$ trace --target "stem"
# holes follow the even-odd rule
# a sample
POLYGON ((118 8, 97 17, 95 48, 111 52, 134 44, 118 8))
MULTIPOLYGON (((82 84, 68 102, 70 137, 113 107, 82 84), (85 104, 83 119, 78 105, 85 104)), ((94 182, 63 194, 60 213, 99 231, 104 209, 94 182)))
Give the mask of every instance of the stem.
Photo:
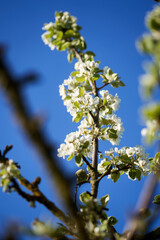
MULTIPOLYGON (((94 199, 95 197, 96 199, 98 192, 98 186, 99 182, 97 181, 98 177, 97 164, 98 166, 98 137, 94 137, 93 140, 93 146, 92 161, 92 165, 93 169, 91 173, 91 193, 94 199)), ((97 108, 96 113, 94 118, 94 122, 96 127, 99 128, 99 108, 97 108)), ((98 96, 98 90, 96 86, 96 82, 94 80, 92 87, 93 92, 95 97, 98 96)))
POLYGON ((93 169, 91 173, 91 196, 92 194, 93 198, 96 198, 97 197, 98 189, 98 184, 99 182, 97 181, 98 175, 97 169, 98 159, 98 140, 99 139, 95 138, 93 140, 93 148, 92 161, 92 165, 93 169))
POLYGON ((98 92, 100 90, 109 84, 110 83, 106 83, 104 84, 100 87, 98 88, 98 92))
MULTIPOLYGON (((91 194, 93 199, 97 197, 98 190, 98 186, 99 182, 97 181, 98 177, 97 167, 98 161, 98 137, 94 137, 93 140, 93 147, 92 160, 91 177, 90 184, 91 182, 91 194)), ((97 107, 96 112, 94 116, 93 113, 90 112, 91 115, 94 121, 95 126, 98 128, 99 128, 99 107, 98 109, 97 107)), ((94 80, 93 82, 89 79, 88 79, 90 84, 92 88, 92 90, 94 97, 98 96, 98 88, 96 87, 96 83, 94 80)), ((75 55, 75 59, 76 58, 81 62, 83 62, 83 60, 80 54, 77 50, 76 48, 72 48, 73 51, 75 55)))
POLYGON ((90 169, 93 169, 92 165, 91 165, 85 157, 85 156, 82 155, 83 161, 86 163, 87 167, 88 165, 90 169))

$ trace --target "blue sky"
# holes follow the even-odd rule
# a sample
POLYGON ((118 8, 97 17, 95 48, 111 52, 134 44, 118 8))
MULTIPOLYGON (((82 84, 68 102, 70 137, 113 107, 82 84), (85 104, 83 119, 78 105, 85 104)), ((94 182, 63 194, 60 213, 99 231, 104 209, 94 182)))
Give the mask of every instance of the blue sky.
MULTIPOLYGON (((69 1, 61 0, 57 1, 49 0, 30 0, 26 1, 14 0, 7 0, 5 1, 0 1, 1 5, 0 12, 0 43, 4 43, 8 46, 7 58, 15 74, 21 76, 26 73, 34 71, 38 73, 40 77, 39 83, 28 86, 24 93, 27 97, 30 104, 35 114, 43 114, 46 120, 45 125, 46 130, 57 147, 64 141, 66 134, 76 130, 78 125, 72 122, 71 116, 67 112, 59 95, 59 85, 67 78, 74 68, 74 64, 68 64, 66 56, 66 52, 51 51, 48 47, 44 45, 41 39, 42 29, 43 24, 54 20, 54 11, 68 11, 78 18, 78 24, 83 27, 81 32, 87 43, 88 49, 96 53, 96 59, 101 61, 101 67, 108 66, 112 68, 114 72, 118 73, 126 85, 126 87, 117 89, 109 88, 112 94, 118 93, 121 100, 120 108, 117 113, 122 119, 125 130, 120 146, 134 146, 138 144, 142 144, 140 132, 143 125, 143 122, 140 116, 140 109, 143 103, 139 95, 138 88, 138 81, 139 77, 143 72, 142 63, 146 58, 139 54, 136 48, 136 41, 146 30, 144 23, 144 19, 146 12, 151 11, 156 2, 150 0, 133 1, 123 0, 99 0, 98 2, 94 0, 69 1)), ((52 199, 59 205, 61 204, 52 188, 47 173, 44 169, 38 156, 26 138, 18 123, 14 117, 6 99, 0 90, 0 108, 1 112, 0 125, 1 138, 0 139, 0 149, 3 149, 6 144, 14 144, 13 150, 9 153, 9 157, 12 158, 22 166, 22 174, 31 181, 37 176, 41 176, 43 180, 40 188, 52 199)), ((104 179, 100 186, 99 195, 110 194, 109 215, 113 215, 120 221, 117 225, 117 230, 122 230, 128 215, 134 207, 144 182, 132 181, 127 179, 127 177, 122 177, 117 183, 113 184, 110 180, 104 179)), ((52 216, 41 206, 37 205, 36 209, 30 208, 26 202, 14 193, 9 195, 4 193, 0 190, 0 197, 1 201, 0 210, 0 227, 9 219, 15 219, 28 224, 36 217, 43 219, 43 217, 52 216)), ((74 172, 76 168, 74 161, 68 162, 62 159, 60 160, 62 168, 70 174, 74 172)), ((152 156, 155 151, 155 146, 146 150, 152 156)), ((107 150, 108 145, 103 147, 107 150)))

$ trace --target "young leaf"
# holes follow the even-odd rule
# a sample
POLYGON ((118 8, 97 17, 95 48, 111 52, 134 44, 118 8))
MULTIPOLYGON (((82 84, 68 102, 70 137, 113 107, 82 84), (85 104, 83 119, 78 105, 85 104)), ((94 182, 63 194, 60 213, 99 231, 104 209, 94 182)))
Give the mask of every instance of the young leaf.
POLYGON ((89 145, 89 141, 87 141, 83 144, 83 148, 87 148, 89 145))
POLYGON ((74 119, 73 121, 78 123, 82 118, 83 117, 83 113, 82 112, 78 112, 80 113, 77 113, 77 115, 74 119))
POLYGON ((118 173, 113 173, 111 174, 111 178, 114 183, 117 182, 120 176, 120 172, 116 172, 118 173))
POLYGON ((119 221, 113 216, 109 216, 111 217, 108 217, 108 223, 113 226, 119 221))
POLYGON ((109 195, 108 194, 102 197, 101 198, 100 200, 103 207, 106 207, 109 200, 109 195))
POLYGON ((62 44, 59 49, 60 51, 64 51, 69 47, 70 43, 68 42, 66 42, 62 44))
POLYGON ((68 158, 67 160, 70 161, 74 156, 74 154, 71 154, 68 158))
POLYGON ((80 201, 83 203, 87 203, 91 198, 90 194, 86 192, 85 192, 81 194, 80 195, 80 201))
POLYGON ((75 157, 75 162, 78 167, 81 167, 83 164, 82 156, 80 154, 76 156, 75 157))
POLYGON ((57 34, 57 40, 61 40, 63 36, 63 32, 61 31, 60 30, 57 34))
POLYGON ((77 182, 79 183, 87 180, 88 178, 88 176, 85 170, 83 169, 79 169, 76 173, 77 178, 77 182))
POLYGON ((80 83, 85 81, 85 76, 80 76, 82 77, 76 77, 76 79, 79 83, 80 81, 80 83))
POLYGON ((71 73, 71 76, 75 77, 78 73, 79 75, 79 71, 75 71, 71 73))
POLYGON ((123 82, 119 80, 118 82, 119 86, 123 86, 121 87, 126 86, 123 82))
POLYGON ((73 37, 74 33, 73 30, 69 29, 71 30, 67 30, 64 34, 64 37, 68 38, 73 37))
POLYGON ((156 195, 154 198, 154 199, 153 203, 156 204, 158 204, 159 206, 160 202, 160 195, 156 195))
POLYGON ((136 179, 136 173, 137 175, 136 170, 137 169, 132 169, 134 168, 130 169, 129 173, 129 177, 134 180, 136 179))
POLYGON ((84 89, 85 88, 81 87, 79 89, 79 97, 84 96, 84 89))
POLYGON ((69 53, 67 57, 69 62, 71 63, 73 59, 74 56, 73 53, 69 53))

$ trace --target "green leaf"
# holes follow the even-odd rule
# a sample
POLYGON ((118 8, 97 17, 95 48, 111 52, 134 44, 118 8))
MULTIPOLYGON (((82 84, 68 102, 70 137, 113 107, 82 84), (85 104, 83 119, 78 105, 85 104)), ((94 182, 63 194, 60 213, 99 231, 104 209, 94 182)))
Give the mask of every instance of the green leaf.
POLYGON ((79 153, 79 155, 75 156, 75 162, 78 167, 81 167, 83 164, 82 157, 79 153))
POLYGON ((113 226, 119 221, 113 216, 109 216, 111 217, 108 217, 108 223, 113 226))
POLYGON ((80 81, 80 83, 85 81, 85 76, 80 76, 82 77, 76 77, 76 79, 79 83, 80 81))
POLYGON ((130 178, 134 180, 136 179, 136 169, 132 169, 134 168, 130 169, 129 174, 130 178))
POLYGON ((143 113, 146 119, 153 120, 159 120, 160 118, 160 103, 155 103, 143 109, 143 113))
POLYGON ((79 89, 79 97, 84 96, 84 89, 85 88, 81 87, 79 89))
POLYGON ((67 159, 69 162, 74 156, 74 154, 71 154, 67 159))
POLYGON ((55 17, 59 16, 59 12, 57 11, 55 11, 55 17))
POLYGON ((81 194, 80 195, 80 201, 83 203, 88 203, 86 202, 90 201, 91 197, 89 193, 85 192, 81 194))
POLYGON ((118 159, 124 163, 131 163, 131 159, 126 155, 121 155, 117 158, 120 158, 118 159))
POLYGON ((158 204, 159 206, 160 202, 160 195, 156 195, 154 198, 154 199, 153 203, 156 204, 158 204))
POLYGON ((61 31, 60 30, 57 34, 57 40, 61 40, 63 36, 63 32, 61 31))
POLYGON ((142 174, 140 170, 138 169, 136 169, 136 177, 140 182, 141 178, 141 174, 142 174))
POLYGON ((56 46, 60 46, 58 47, 60 48, 62 44, 62 41, 60 40, 55 39, 51 41, 53 42, 52 43, 56 46))
POLYGON ((64 51, 70 46, 70 42, 66 42, 64 43, 60 46, 59 51, 64 51))
POLYGON ((116 172, 118 173, 113 173, 111 174, 111 178, 114 183, 117 182, 120 176, 120 172, 116 172))
POLYGON ((103 104, 106 105, 108 104, 106 97, 103 101, 103 104))
POLYGON ((108 74, 111 75, 113 74, 113 72, 109 67, 108 72, 108 74))
POLYGON ((73 59, 74 55, 73 53, 69 53, 67 57, 69 62, 71 63, 73 59))
POLYGON ((119 87, 119 85, 117 81, 114 81, 110 83, 112 87, 117 88, 119 87))
POLYGON ((92 79, 95 81, 99 79, 100 77, 100 75, 96 73, 97 74, 94 74, 92 79))
POLYGON ((109 138, 116 139, 118 138, 117 131, 118 130, 110 129, 108 130, 109 138))
POLYGON ((107 161, 109 159, 105 158, 107 160, 101 164, 103 165, 101 166, 106 167, 108 168, 111 164, 111 162, 107 161))
POLYGON ((77 108, 79 108, 79 104, 76 100, 74 103, 74 106, 77 108))
POLYGON ((119 86, 124 87, 122 86, 126 86, 122 81, 118 80, 118 82, 119 86))
POLYGON ((93 124, 94 121, 91 115, 89 114, 91 113, 87 113, 87 119, 89 124, 93 124))
POLYGON ((160 164, 160 152, 157 152, 155 155, 155 159, 157 164, 160 164))
POLYGON ((75 77, 78 73, 79 75, 79 71, 75 71, 71 73, 71 76, 75 77))
POLYGON ((78 184, 79 183, 85 181, 87 181, 88 177, 88 176, 85 170, 84 169, 80 169, 75 173, 76 175, 78 184))
POLYGON ((89 145, 89 141, 87 141, 83 144, 83 148, 87 148, 89 145))
POLYGON ((91 56, 95 56, 95 55, 92 51, 88 51, 85 53, 91 56))
POLYGON ((109 200, 109 195, 108 194, 102 197, 101 198, 100 200, 103 207, 106 207, 109 200))
POLYGON ((110 124, 112 124, 112 120, 107 120, 109 119, 102 118, 101 121, 102 125, 106 125, 106 126, 110 124))
POLYGON ((71 96, 66 96, 64 100, 65 101, 66 100, 70 100, 71 98, 71 96))
POLYGON ((74 119, 73 121, 78 123, 82 118, 83 117, 83 113, 82 112, 78 112, 80 113, 77 113, 77 115, 74 119))
POLYGON ((74 31, 70 29, 71 30, 67 30, 64 34, 64 35, 66 38, 70 38, 74 36, 74 31))

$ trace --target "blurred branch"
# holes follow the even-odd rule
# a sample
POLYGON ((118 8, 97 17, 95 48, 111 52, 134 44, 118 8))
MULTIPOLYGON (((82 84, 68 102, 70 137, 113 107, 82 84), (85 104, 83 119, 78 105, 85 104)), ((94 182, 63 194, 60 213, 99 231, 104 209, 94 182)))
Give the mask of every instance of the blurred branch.
MULTIPOLYGON (((77 224, 79 230, 79 234, 82 239, 87 239, 87 235, 84 229, 83 223, 80 218, 77 214, 77 209, 73 201, 71 194, 70 182, 64 175, 61 170, 58 166, 55 158, 53 154, 53 148, 48 139, 43 132, 41 128, 37 122, 32 116, 26 100, 19 85, 16 80, 12 76, 7 66, 4 61, 3 54, 0 54, 0 86, 3 90, 9 101, 11 106, 13 107, 14 113, 16 116, 24 131, 28 137, 30 141, 36 148, 47 170, 50 174, 51 182, 55 183, 60 195, 63 202, 70 212, 74 219, 77 224)), ((4 53, 1 50, 0 53, 4 53)))
MULTIPOLYGON (((152 175, 151 177, 146 180, 144 188, 143 188, 138 201, 135 212, 127 224, 126 223, 125 230, 128 229, 129 229, 127 233, 127 238, 126 236, 125 240, 131 240, 135 239, 134 236, 136 232, 139 228, 144 228, 144 226, 146 230, 147 226, 147 223, 145 222, 143 217, 145 213, 148 208, 156 186, 157 184, 157 177, 156 175, 152 175)), ((126 233, 127 232, 124 232, 124 236, 126 233)), ((151 237, 150 239, 152 239, 151 237)))
POLYGON ((40 182, 40 178, 38 176, 33 183, 31 183, 23 177, 21 176, 18 180, 20 184, 27 188, 29 191, 33 193, 33 195, 31 195, 23 191, 14 177, 11 180, 12 184, 11 189, 14 188, 15 191, 22 197, 29 202, 34 206, 35 201, 36 201, 42 204, 54 215, 59 219, 66 224, 69 220, 61 210, 52 202, 46 198, 44 194, 40 191, 38 186, 40 182))

